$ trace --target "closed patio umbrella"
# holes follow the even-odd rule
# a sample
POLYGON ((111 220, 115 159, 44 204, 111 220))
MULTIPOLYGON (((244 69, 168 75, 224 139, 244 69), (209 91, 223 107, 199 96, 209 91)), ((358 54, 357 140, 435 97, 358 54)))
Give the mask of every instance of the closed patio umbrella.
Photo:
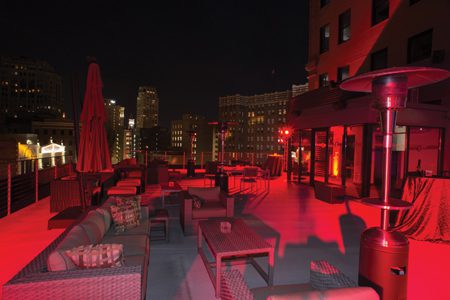
POLYGON ((102 93, 102 82, 98 63, 92 62, 89 66, 87 78, 85 95, 80 120, 82 127, 78 152, 78 159, 76 169, 80 172, 99 172, 99 171, 112 168, 104 123, 105 124, 107 118, 104 105, 104 99, 102 93))

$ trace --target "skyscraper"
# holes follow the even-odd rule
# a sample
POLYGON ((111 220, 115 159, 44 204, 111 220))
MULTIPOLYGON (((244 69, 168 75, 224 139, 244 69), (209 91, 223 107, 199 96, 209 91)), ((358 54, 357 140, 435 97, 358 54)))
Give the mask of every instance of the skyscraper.
POLYGON ((125 107, 117 105, 115 100, 111 99, 105 99, 105 108, 108 115, 106 126, 108 138, 108 141, 112 163, 114 164, 122 160, 123 154, 123 139, 124 121, 125 107))
POLYGON ((146 128, 150 128, 158 126, 158 119, 159 101, 158 94, 156 88, 149 86, 141 86, 138 91, 137 102, 136 125, 137 129, 146 128))

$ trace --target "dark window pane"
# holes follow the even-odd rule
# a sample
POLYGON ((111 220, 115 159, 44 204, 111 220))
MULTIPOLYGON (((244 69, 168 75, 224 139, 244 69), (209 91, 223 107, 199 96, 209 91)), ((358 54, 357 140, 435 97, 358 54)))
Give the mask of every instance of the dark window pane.
POLYGON ((349 77, 349 66, 345 66, 343 67, 339 67, 338 70, 337 78, 338 82, 340 82, 344 80, 349 77))
POLYGON ((389 17, 389 0, 373 0, 372 5, 372 25, 375 25, 381 22, 389 17))
POLYGON ((320 28, 320 53, 323 53, 329 50, 329 45, 330 29, 329 25, 326 25, 320 28))
POLYGON ((328 4, 329 4, 330 0, 320 0, 320 6, 321 8, 328 4))
POLYGON ((407 52, 408 63, 412 63, 418 61, 431 57, 432 51, 432 36, 433 30, 431 29, 426 31, 412 37, 408 39, 408 54, 407 52))
POLYGON ((328 74, 326 73, 319 75, 319 83, 320 87, 324 87, 329 85, 329 81, 328 74))
POLYGON ((351 25, 351 12, 352 11, 348 10, 340 15, 339 16, 339 43, 345 42, 346 41, 350 39, 351 33, 350 27, 351 25))
POLYGON ((383 49, 371 54, 371 70, 376 70, 380 69, 387 68, 387 48, 385 48, 383 49))

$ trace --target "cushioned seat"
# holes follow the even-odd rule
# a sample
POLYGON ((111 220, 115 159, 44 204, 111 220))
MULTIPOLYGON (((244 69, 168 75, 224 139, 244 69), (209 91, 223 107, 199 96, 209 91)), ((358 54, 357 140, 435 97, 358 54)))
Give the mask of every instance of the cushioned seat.
POLYGON ((149 248, 149 240, 147 236, 139 235, 115 235, 117 236, 110 235, 106 235, 102 241, 102 243, 109 244, 109 243, 124 244, 124 253, 125 257, 132 255, 147 255, 149 248))
POLYGON ((116 186, 132 186, 137 187, 141 185, 141 180, 138 178, 124 178, 126 179, 122 179, 118 181, 117 180, 116 186))
POLYGON ((209 218, 222 217, 226 216, 226 207, 225 207, 218 201, 207 201, 200 207, 202 208, 193 208, 192 213, 192 217, 195 219, 205 219, 209 218))
POLYGON ((127 186, 123 186, 119 187, 115 186, 117 187, 112 187, 108 190, 107 194, 108 196, 115 195, 136 195, 137 190, 136 187, 127 186))
MULTIPOLYGON (((149 233, 149 220, 147 219, 143 220, 140 220, 140 225, 134 228, 128 229, 125 231, 120 233, 120 235, 148 235, 149 233)), ((106 232, 106 236, 115 236, 117 235, 115 231, 114 226, 111 226, 111 227, 107 233, 106 232)))
POLYGON ((135 266, 144 265, 146 262, 146 257, 142 255, 129 255, 131 256, 126 256, 125 263, 126 266, 135 266))

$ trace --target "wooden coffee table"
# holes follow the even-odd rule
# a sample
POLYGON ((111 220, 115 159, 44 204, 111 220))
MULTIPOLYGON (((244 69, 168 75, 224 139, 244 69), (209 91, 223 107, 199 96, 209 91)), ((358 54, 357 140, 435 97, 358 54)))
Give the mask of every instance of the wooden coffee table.
POLYGON ((225 218, 227 219, 199 221, 198 242, 198 252, 204 262, 210 278, 214 285, 217 299, 220 296, 222 267, 225 263, 236 264, 248 263, 252 264, 269 286, 273 286, 274 252, 274 246, 270 244, 254 231, 243 221, 239 219, 225 218), (253 258, 266 255, 268 258, 268 268, 267 273, 253 258), (227 233, 222 233, 220 227, 221 221, 226 221, 231 223, 231 232, 227 233), (208 249, 214 258, 214 261, 209 261, 203 247, 203 240, 205 240, 208 249), (215 273, 212 269, 215 268, 215 273))
POLYGON ((170 193, 181 192, 183 191, 182 187, 176 182, 169 182, 171 183, 166 183, 160 184, 161 188, 161 194, 162 204, 162 208, 165 208, 165 197, 166 193, 170 193))

